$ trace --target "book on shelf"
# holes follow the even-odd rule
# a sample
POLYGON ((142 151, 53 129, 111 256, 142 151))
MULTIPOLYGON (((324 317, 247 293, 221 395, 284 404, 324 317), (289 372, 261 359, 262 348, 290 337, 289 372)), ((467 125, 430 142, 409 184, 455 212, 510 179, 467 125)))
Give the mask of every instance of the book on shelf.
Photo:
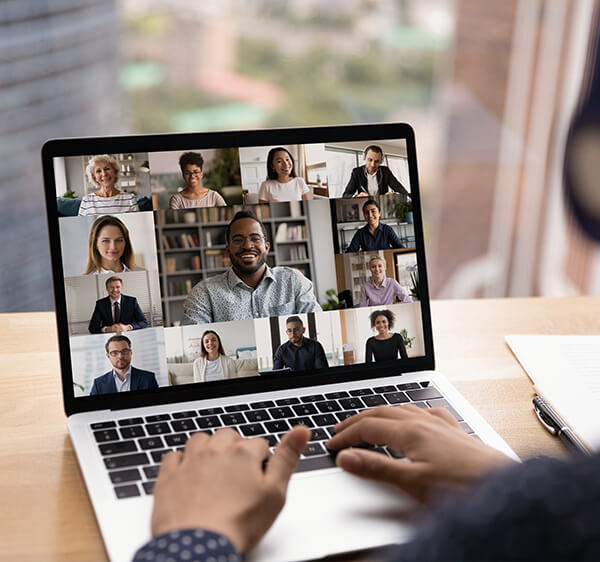
POLYGON ((233 218, 234 210, 233 208, 225 206, 218 207, 206 207, 201 209, 201 219, 204 223, 229 221, 233 218))
POLYGON ((299 224, 290 224, 283 222, 278 225, 276 233, 275 242, 302 241, 306 239, 306 226, 299 224))
POLYGON ((200 256, 196 255, 191 257, 191 269, 194 270, 200 270, 201 268, 200 256))
POLYGON ((290 248, 290 260, 295 261, 306 260, 307 258, 306 246, 302 244, 303 245, 295 245, 290 248))
POLYGON ((259 204, 254 207, 254 211, 257 218, 260 219, 270 218, 271 216, 270 206, 267 204, 268 205, 263 204, 259 204))
POLYGON ((176 272, 176 259, 174 258, 165 258, 165 264, 166 272, 167 274, 176 272))
POLYGON ((190 278, 185 280, 169 280, 167 286, 168 290, 168 294, 170 297, 177 296, 186 296, 190 293, 192 289, 194 284, 190 278))
POLYGON ((231 261, 228 254, 225 250, 205 250, 205 259, 206 267, 210 269, 226 268, 231 266, 231 261))
POLYGON ((176 235, 165 235, 164 233, 162 237, 163 241, 163 245, 165 249, 191 249, 199 247, 199 238, 197 234, 193 233, 183 233, 176 235))

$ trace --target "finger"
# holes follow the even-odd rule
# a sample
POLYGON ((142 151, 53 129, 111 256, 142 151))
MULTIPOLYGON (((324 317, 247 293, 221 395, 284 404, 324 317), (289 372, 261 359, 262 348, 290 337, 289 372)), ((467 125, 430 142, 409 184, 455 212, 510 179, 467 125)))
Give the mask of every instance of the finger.
POLYGON ((336 458, 337 465, 345 471, 362 478, 390 484, 401 488, 415 497, 420 497, 418 473, 422 470, 420 463, 409 462, 393 459, 382 454, 360 449, 346 449, 338 454, 336 458))
POLYGON ((262 462, 268 456, 269 450, 269 446, 266 440, 258 437, 253 438, 249 438, 243 440, 243 445, 258 462, 262 462))
POLYGON ((177 451, 171 451, 163 456, 162 459, 159 471, 159 476, 164 475, 168 476, 170 474, 178 468, 182 461, 184 456, 181 452, 177 451))
POLYGON ((427 410, 427 413, 438 418, 442 419, 449 424, 455 427, 461 427, 455 418, 449 411, 444 408, 432 408, 427 410))
POLYGON ((397 419, 386 418, 370 416, 366 416, 337 433, 328 441, 326 445, 328 449, 337 450, 363 443, 369 443, 374 445, 383 444, 390 445, 395 448, 399 448, 402 434, 402 428, 399 424, 397 419))
POLYGON ((211 436, 203 432, 199 432, 194 434, 190 437, 186 443, 185 449, 185 453, 191 454, 195 451, 200 450, 205 447, 209 440, 211 436))
POLYGON ((210 438, 210 443, 211 447, 218 449, 225 448, 229 446, 233 443, 242 439, 241 435, 233 429, 228 427, 217 430, 210 438))
POLYGON ((335 426, 335 432, 338 433, 348 427, 367 417, 381 417, 395 419, 405 419, 419 415, 422 415, 421 408, 410 405, 406 405, 404 406, 381 406, 367 410, 344 420, 336 425, 335 426))
POLYGON ((300 456, 305 449, 310 437, 310 430, 304 426, 294 426, 288 433, 286 433, 276 447, 273 455, 267 464, 266 473, 267 478, 272 482, 287 486, 288 482, 295 470, 300 456))

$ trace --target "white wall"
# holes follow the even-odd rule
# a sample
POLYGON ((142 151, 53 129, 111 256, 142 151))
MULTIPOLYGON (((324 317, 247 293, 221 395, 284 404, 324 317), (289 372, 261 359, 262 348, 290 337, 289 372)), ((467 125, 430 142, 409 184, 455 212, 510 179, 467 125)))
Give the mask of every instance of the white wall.
POLYGON ((314 262, 313 281, 317 299, 321 304, 327 302, 325 291, 332 288, 337 290, 337 282, 335 268, 335 260, 333 250, 333 238, 329 200, 321 199, 306 202, 309 234, 311 242, 311 250, 314 262))
POLYGON ((216 149, 208 149, 192 150, 161 152, 155 152, 149 153, 149 157, 150 171, 151 175, 158 174, 182 173, 179 166, 179 157, 185 152, 199 152, 202 156, 204 160, 204 169, 212 164, 216 157, 216 149))

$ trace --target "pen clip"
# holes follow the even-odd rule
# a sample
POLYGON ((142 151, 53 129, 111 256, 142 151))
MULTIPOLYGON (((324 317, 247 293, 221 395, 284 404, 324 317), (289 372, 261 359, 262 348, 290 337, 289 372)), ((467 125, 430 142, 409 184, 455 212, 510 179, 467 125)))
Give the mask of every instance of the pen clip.
POLYGON ((537 417, 542 424, 551 435, 556 436, 558 432, 556 428, 552 425, 548 424, 545 419, 543 413, 535 403, 534 406, 534 411, 537 417))

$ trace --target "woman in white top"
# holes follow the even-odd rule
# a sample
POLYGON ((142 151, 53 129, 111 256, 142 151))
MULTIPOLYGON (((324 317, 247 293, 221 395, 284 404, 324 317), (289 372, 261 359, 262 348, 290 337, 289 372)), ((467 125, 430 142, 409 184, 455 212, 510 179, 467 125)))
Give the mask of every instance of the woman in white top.
POLYGON ((140 210, 134 195, 129 193, 122 193, 115 186, 118 178, 119 168, 116 159, 106 154, 94 156, 89 160, 86 169, 86 174, 90 183, 99 189, 83 197, 78 212, 80 216, 100 214, 115 214, 129 212, 135 212, 140 210))
POLYGON ((296 176, 294 159, 289 151, 282 147, 277 147, 270 150, 267 157, 267 179, 260 186, 258 195, 259 203, 267 203, 271 201, 285 201, 306 200, 310 199, 310 191, 304 180, 300 177, 296 176))
POLYGON ((201 356, 194 361, 193 366, 193 378, 194 382, 207 382, 235 378, 237 374, 235 363, 232 359, 225 354, 221 341, 217 333, 211 330, 206 330, 201 337, 201 356))
POLYGON ((186 152, 180 156, 179 163, 186 187, 179 192, 172 195, 169 202, 169 209, 179 209, 203 207, 226 206, 226 202, 219 193, 202 185, 204 159, 200 153, 190 152, 186 152))
POLYGON ((136 267, 134 261, 134 254, 127 227, 116 216, 106 215, 96 219, 91 227, 88 243, 88 259, 84 274, 119 273, 130 271, 142 270, 143 268, 136 267))

